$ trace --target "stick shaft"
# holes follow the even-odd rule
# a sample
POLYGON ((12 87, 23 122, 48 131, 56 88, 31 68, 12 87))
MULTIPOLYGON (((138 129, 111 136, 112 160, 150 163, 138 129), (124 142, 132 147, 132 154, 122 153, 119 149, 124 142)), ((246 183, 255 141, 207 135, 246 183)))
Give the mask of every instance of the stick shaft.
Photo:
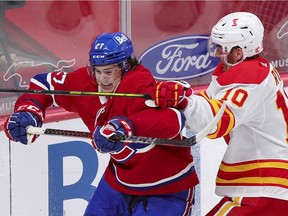
MULTIPOLYGON (((183 147, 190 147, 196 144, 209 134, 209 133, 217 124, 223 115, 227 104, 223 104, 214 118, 206 127, 196 134, 191 137, 187 139, 182 140, 178 140, 158 138, 149 137, 133 136, 123 135, 119 136, 115 135, 111 137, 111 141, 118 141, 131 143, 133 142, 146 144, 159 145, 163 145, 183 147)), ((27 134, 31 134, 44 135, 42 134, 51 135, 56 135, 74 137, 78 137, 87 138, 91 139, 92 137, 90 132, 86 132, 69 130, 65 130, 46 128, 39 128, 31 126, 27 128, 27 134)))
POLYGON ((17 93, 36 94, 41 94, 58 95, 77 96, 98 96, 117 97, 127 97, 142 98, 151 99, 151 95, 149 94, 141 94, 127 93, 107 92, 94 92, 74 91, 61 91, 53 90, 55 91, 49 90, 39 90, 21 89, 0 89, 0 93, 17 93))
MULTIPOLYGON (((130 143, 135 142, 144 144, 161 145, 179 146, 188 147, 193 145, 196 144, 195 139, 195 137, 191 139, 191 138, 184 140, 175 140, 158 138, 148 137, 137 136, 119 135, 115 135, 111 137, 111 141, 119 141, 127 143, 127 142, 130 143)), ((90 132, 86 132, 69 130, 56 129, 48 128, 41 128, 29 126, 26 130, 28 134, 47 135, 56 135, 72 137, 87 138, 91 139, 91 134, 90 132)))

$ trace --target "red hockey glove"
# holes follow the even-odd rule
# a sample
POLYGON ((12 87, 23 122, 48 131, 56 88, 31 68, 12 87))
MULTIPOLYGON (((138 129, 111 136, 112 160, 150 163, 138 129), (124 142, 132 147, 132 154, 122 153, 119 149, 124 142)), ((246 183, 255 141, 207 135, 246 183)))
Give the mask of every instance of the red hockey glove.
POLYGON ((157 82, 155 89, 154 87, 154 92, 152 93, 152 97, 155 101, 155 105, 161 107, 161 108, 172 107, 183 109, 188 105, 188 102, 187 97, 188 97, 193 94, 193 90, 192 89, 188 83, 183 81, 168 81, 164 82, 157 82))

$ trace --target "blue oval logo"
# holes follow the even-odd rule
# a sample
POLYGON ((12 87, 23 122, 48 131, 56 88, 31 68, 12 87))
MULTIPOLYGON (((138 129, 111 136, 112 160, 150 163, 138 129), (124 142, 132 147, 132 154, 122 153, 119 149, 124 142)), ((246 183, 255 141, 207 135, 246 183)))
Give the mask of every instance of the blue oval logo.
POLYGON ((143 65, 149 69, 157 80, 183 80, 192 79, 212 72, 219 63, 219 59, 210 56, 207 50, 207 45, 209 37, 208 35, 189 35, 187 36, 183 36, 163 41, 149 48, 140 55, 139 59, 143 65))

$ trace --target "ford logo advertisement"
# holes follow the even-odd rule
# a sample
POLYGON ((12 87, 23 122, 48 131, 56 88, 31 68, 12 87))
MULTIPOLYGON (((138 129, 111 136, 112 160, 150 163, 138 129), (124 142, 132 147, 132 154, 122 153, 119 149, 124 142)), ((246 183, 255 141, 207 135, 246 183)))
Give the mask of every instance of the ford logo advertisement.
POLYGON ((190 35, 178 37, 163 41, 147 49, 139 58, 143 65, 149 69, 157 80, 186 80, 196 78, 212 72, 219 62, 218 58, 211 57, 207 51, 207 47, 209 36, 207 35, 190 35))

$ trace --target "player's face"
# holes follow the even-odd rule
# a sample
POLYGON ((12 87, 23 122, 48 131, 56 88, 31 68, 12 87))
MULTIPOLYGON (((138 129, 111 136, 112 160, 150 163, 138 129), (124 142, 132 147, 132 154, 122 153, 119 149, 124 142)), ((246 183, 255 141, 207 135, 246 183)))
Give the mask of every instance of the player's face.
POLYGON ((119 84, 121 81, 122 71, 119 65, 108 65, 104 66, 99 66, 95 67, 95 72, 96 80, 98 84, 103 92, 113 92, 119 84))
POLYGON ((216 51, 215 53, 215 57, 218 57, 222 62, 224 66, 225 71, 226 70, 233 66, 237 64, 238 62, 243 61, 243 53, 241 48, 237 47, 232 48, 230 52, 228 53, 223 51, 221 46, 218 46, 216 51))

